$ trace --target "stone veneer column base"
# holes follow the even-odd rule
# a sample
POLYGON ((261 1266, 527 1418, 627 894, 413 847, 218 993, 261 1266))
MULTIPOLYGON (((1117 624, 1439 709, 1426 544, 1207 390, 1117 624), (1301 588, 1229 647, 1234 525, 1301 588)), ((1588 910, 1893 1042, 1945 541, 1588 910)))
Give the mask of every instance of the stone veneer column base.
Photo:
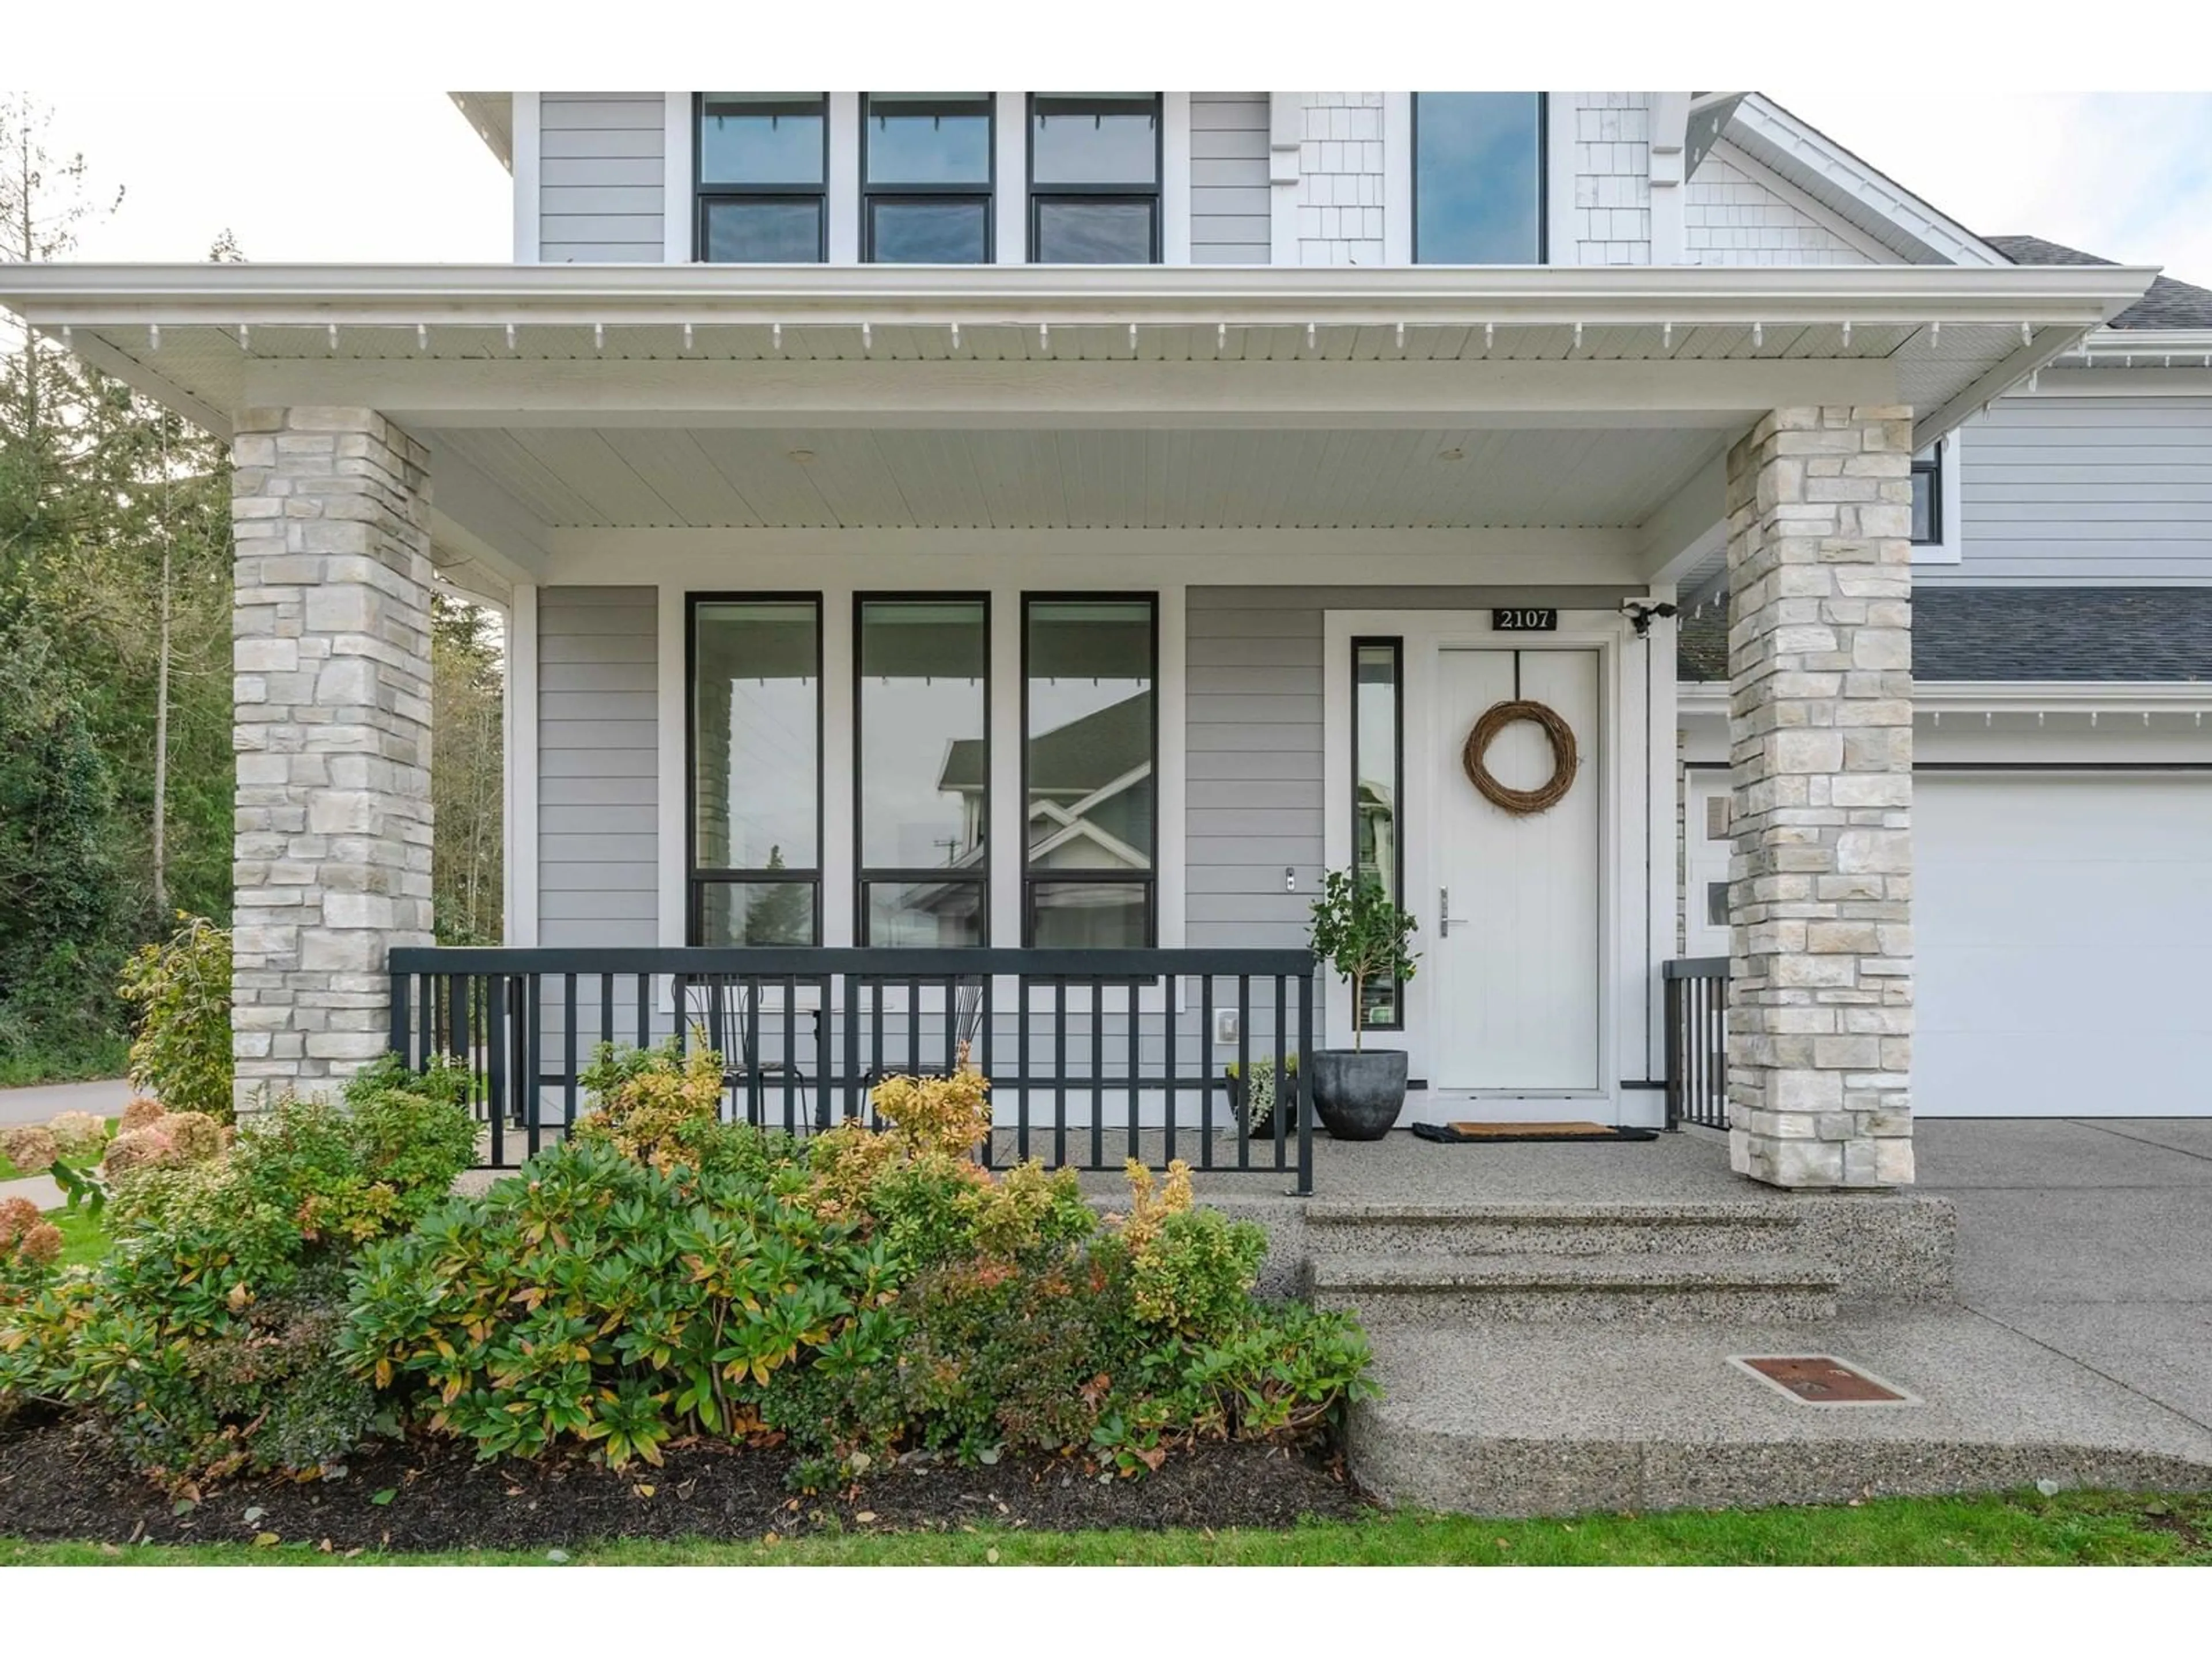
POLYGON ((249 1110, 281 1091, 320 1092, 384 1051, 389 1032, 388 948, 431 943, 429 544, 427 452, 375 411, 357 407, 246 410, 234 435, 235 795, 233 1047, 237 1105, 249 1110))
POLYGON ((1909 1183, 1914 1176, 1910 1104, 1911 719, 1909 517, 1912 412, 1903 406, 1777 409, 1729 453, 1728 485, 1734 837, 1730 889, 1732 958, 1728 1003, 1731 1164, 1738 1172, 1783 1188, 1859 1188, 1909 1183))

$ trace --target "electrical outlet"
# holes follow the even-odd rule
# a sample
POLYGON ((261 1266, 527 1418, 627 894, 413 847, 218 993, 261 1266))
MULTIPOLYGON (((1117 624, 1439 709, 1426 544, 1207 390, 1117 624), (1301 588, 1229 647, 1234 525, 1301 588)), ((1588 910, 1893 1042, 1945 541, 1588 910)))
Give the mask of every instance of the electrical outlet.
POLYGON ((1213 1041, 1217 1045, 1233 1045, 1237 1042, 1239 1031, 1239 1012, 1233 1009, 1219 1009, 1215 1012, 1213 1041))

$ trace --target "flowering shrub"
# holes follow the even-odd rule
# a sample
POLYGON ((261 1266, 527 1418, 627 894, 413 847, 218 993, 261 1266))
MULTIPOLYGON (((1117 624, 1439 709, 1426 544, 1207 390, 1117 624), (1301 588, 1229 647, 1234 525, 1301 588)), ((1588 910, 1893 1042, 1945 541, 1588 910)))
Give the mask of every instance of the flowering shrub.
POLYGON ((46 1124, 47 1132, 53 1137, 60 1160, 75 1163, 96 1161, 109 1135, 106 1121, 95 1115, 81 1111, 69 1111, 58 1115, 46 1124))
POLYGON ((62 1251, 63 1236, 27 1199, 12 1197, 0 1200, 0 1262, 13 1262, 33 1268, 50 1266, 62 1251))
POLYGON ((117 1126, 117 1133, 127 1133, 149 1126, 164 1115, 167 1109, 159 1100, 147 1095, 136 1095, 127 1104, 117 1126))
POLYGON ((233 1071, 230 1022, 232 957, 230 934, 206 920, 179 913, 178 929, 166 943, 144 946, 125 965, 120 987, 122 996, 140 1010, 140 1030, 130 1050, 130 1074, 134 1085, 156 1097, 171 1111, 198 1111, 226 1124, 233 1119, 233 1071))
POLYGON ((43 1124, 17 1124, 0 1128, 0 1150, 17 1170, 27 1173, 42 1173, 59 1159, 61 1153, 56 1136, 43 1124))
POLYGON ((0 1415, 24 1399, 76 1407, 143 1469, 185 1485, 245 1468, 302 1468, 343 1455, 375 1413, 374 1392, 334 1357, 346 1310, 344 1269, 358 1242, 406 1228, 443 1195, 473 1155, 474 1127, 459 1097, 465 1081, 447 1066, 414 1079, 394 1063, 369 1067, 348 1084, 345 1109, 287 1099, 247 1125, 227 1148, 222 1127, 201 1114, 170 1113, 110 1143, 118 1248, 94 1269, 50 1279, 0 1312, 0 1415), (135 1165, 125 1143, 151 1151, 135 1165))

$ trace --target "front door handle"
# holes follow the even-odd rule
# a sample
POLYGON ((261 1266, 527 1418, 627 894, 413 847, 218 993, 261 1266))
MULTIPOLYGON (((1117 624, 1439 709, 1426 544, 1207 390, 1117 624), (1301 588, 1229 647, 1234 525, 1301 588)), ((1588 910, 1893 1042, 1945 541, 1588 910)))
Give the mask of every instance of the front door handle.
POLYGON ((1453 917, 1450 913, 1449 893, 1448 887, 1440 889, 1438 920, 1439 939, 1448 938, 1450 928, 1455 921, 1463 926, 1467 924, 1468 919, 1453 917))

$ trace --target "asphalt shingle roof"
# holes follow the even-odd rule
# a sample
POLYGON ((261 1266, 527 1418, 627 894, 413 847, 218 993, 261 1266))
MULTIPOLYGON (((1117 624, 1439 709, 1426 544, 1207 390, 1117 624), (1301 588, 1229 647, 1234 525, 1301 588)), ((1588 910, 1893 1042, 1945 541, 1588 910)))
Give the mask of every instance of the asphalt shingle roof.
MULTIPOLYGON (((2162 276, 2156 278, 2142 300, 2114 318, 2106 326, 2118 330, 2212 329, 2212 291, 2162 276)), ((1989 235, 1982 239, 2016 265, 2100 265, 2117 263, 2036 237, 2015 235, 1989 235)))
MULTIPOLYGON (((2212 682, 2212 587, 2109 588, 2039 588, 1922 586, 1913 595, 1913 672, 1919 681, 2043 681, 2212 682)), ((1726 679, 1728 619, 1722 605, 1711 605, 1703 617, 1686 617, 1678 632, 1678 678, 1685 682, 1726 679)))

